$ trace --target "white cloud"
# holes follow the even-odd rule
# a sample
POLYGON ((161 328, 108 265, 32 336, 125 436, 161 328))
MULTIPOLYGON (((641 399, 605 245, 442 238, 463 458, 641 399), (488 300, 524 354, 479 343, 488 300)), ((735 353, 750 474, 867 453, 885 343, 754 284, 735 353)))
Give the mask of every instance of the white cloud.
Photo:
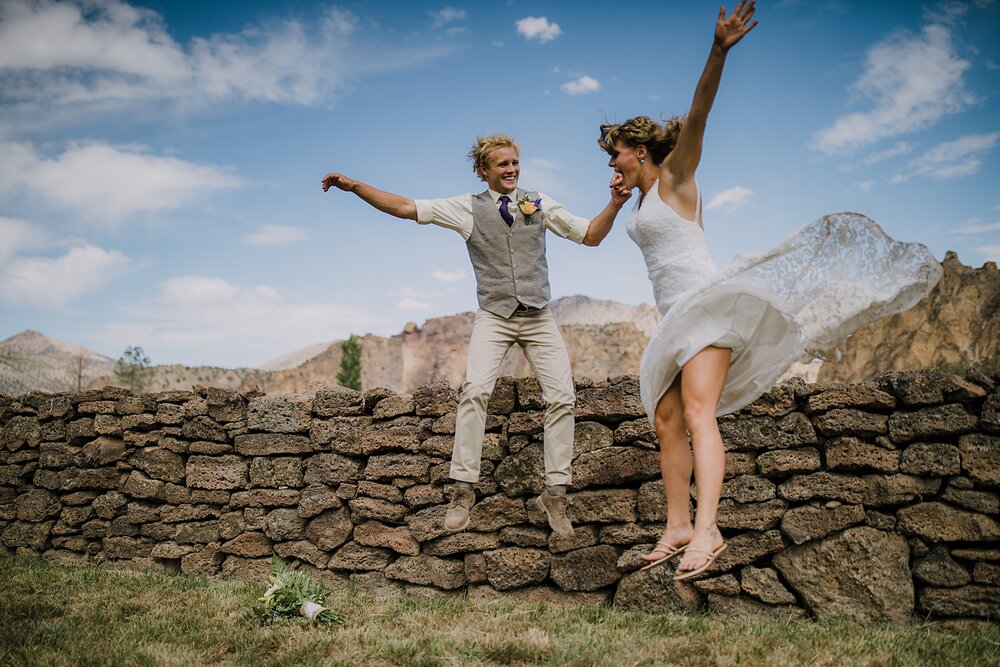
POLYGON ((319 34, 311 33, 304 24, 290 21, 270 30, 252 27, 238 34, 214 35, 207 39, 195 38, 190 57, 190 75, 197 90, 214 98, 231 97, 291 104, 310 105, 331 101, 339 88, 349 77, 349 70, 343 66, 346 55, 343 49, 355 27, 356 19, 349 13, 333 8, 321 24, 319 34))
POLYGON ((978 172, 984 155, 995 147, 1000 137, 1000 131, 986 134, 970 135, 935 146, 922 155, 910 161, 906 170, 892 176, 892 183, 901 183, 919 175, 937 180, 949 180, 968 176, 978 172))
MULTIPOLYGON (((536 158, 521 159, 521 175, 520 184, 524 187, 549 194, 561 199, 571 190, 558 176, 562 167, 556 162, 542 158, 536 158)), ((547 206, 543 200, 542 207, 547 206)))
POLYGON ((403 69, 451 51, 451 46, 436 44, 381 46, 356 33, 359 21, 352 13, 334 6, 316 19, 274 21, 245 27, 241 32, 194 37, 186 48, 171 37, 161 16, 152 10, 136 8, 118 0, 67 0, 5 0, 0 3, 0 81, 9 122, 27 126, 41 122, 38 116, 74 120, 89 111, 102 115, 111 110, 131 109, 135 103, 173 100, 188 108, 202 108, 229 100, 250 100, 302 105, 335 103, 347 83, 372 72, 403 69))
POLYGON ((440 10, 428 12, 431 16, 434 22, 434 27, 440 27, 454 21, 458 21, 465 20, 467 15, 465 10, 457 9, 450 6, 446 6, 440 10))
POLYGON ((136 213, 152 213, 181 207, 209 191, 242 186, 240 179, 217 167, 196 164, 176 158, 150 155, 136 147, 117 147, 97 142, 70 144, 61 155, 50 158, 41 155, 28 143, 0 142, 0 196, 31 198, 52 208, 72 210, 83 218, 106 224, 114 224, 136 213))
POLYGON ((721 209, 726 212, 733 212, 742 208, 749 204, 754 194, 752 190, 743 186, 737 186, 724 190, 713 196, 705 206, 705 210, 710 210, 721 209))
POLYGON ((863 160, 862 165, 869 166, 882 162, 889 159, 906 155, 912 152, 913 147, 905 142, 898 142, 893 146, 884 150, 875 152, 871 154, 863 160))
POLYGON ((467 276, 466 271, 459 269, 454 271, 434 270, 431 275, 437 280, 444 282, 456 282, 464 280, 467 276))
MULTIPOLYGON (((968 13, 969 9, 969 5, 964 2, 952 0, 935 6, 927 6, 923 7, 923 15, 929 22, 942 24, 952 26, 960 22, 968 13)), ((994 0, 986 0, 991 3, 994 0)))
POLYGON ((565 83, 560 86, 563 90, 572 95, 579 95, 588 94, 596 92, 600 89, 600 83, 595 79, 587 75, 581 75, 576 79, 565 83))
POLYGON ((56 258, 15 256, 6 259, 0 271, 0 300, 8 303, 31 306, 42 309, 62 308, 71 305, 73 301, 90 292, 96 291, 106 283, 120 276, 130 267, 132 260, 118 250, 106 250, 89 244, 72 248, 65 254, 56 258))
POLYGON ((410 286, 404 286, 398 290, 397 294, 403 297, 409 297, 416 300, 437 299, 443 297, 452 291, 450 289, 438 290, 417 289, 410 286))
POLYGON ((992 261, 1000 263, 1000 244, 996 244, 994 245, 989 245, 976 248, 977 252, 986 257, 988 261, 992 261))
MULTIPOLYGON (((183 276, 168 279, 162 283, 160 292, 162 300, 167 306, 182 309, 189 309, 195 312, 234 302, 240 293, 239 287, 221 278, 194 276, 183 276)), ((269 297, 271 293, 260 293, 255 296, 269 297)))
POLYGON ((136 8, 122 2, 88 3, 69 2, 8 0, 0 5, 0 68, 14 70, 47 70, 66 68, 83 70, 112 71, 160 80, 178 80, 184 77, 186 68, 184 53, 166 32, 160 16, 151 10, 136 8))
POLYGON ((401 310, 408 311, 425 311, 432 308, 431 304, 412 297, 406 297, 397 302, 396 307, 401 310))
POLYGON ((204 363, 233 366, 261 363, 274 356, 274 350, 298 349, 319 341, 342 339, 353 333, 360 333, 373 322, 366 312, 355 307, 333 303, 291 302, 276 288, 264 285, 245 287, 213 276, 179 276, 163 281, 153 299, 129 309, 121 320, 110 323, 99 332, 102 346, 110 348, 141 345, 156 363, 184 362, 190 364, 204 363))
POLYGON ((261 226, 243 239, 245 244, 257 246, 281 246, 306 240, 311 236, 309 230, 301 227, 286 225, 274 225, 269 224, 261 226))
POLYGON ((84 295, 98 290, 106 283, 117 278, 132 268, 133 261, 118 250, 106 250, 88 243, 80 243, 65 238, 59 239, 36 224, 23 220, 0 217, 0 303, 24 305, 41 309, 62 309, 84 295))
POLYGON ((1000 222, 984 223, 979 220, 969 220, 960 227, 952 232, 955 234, 975 234, 996 231, 1000 231, 1000 222))
POLYGON ((536 157, 535 158, 531 158, 522 161, 522 165, 526 162, 530 168, 547 171, 557 171, 560 169, 560 165, 554 161, 536 157))
POLYGON ((869 49, 865 71, 853 85, 854 97, 869 101, 871 109, 839 117, 831 126, 814 133, 810 147, 829 154, 866 146, 883 139, 919 130, 932 125, 945 116, 960 112, 975 102, 977 98, 964 87, 963 74, 970 66, 970 62, 959 57, 953 44, 951 29, 942 23, 926 25, 919 35, 900 31, 869 49))
POLYGON ((866 194, 869 194, 873 190, 876 183, 871 180, 856 182, 856 187, 866 194))
POLYGON ((46 246, 49 241, 49 235, 41 230, 36 226, 26 221, 12 218, 0 217, 0 261, 24 250, 33 250, 46 246))
POLYGON ((561 34, 561 29, 558 24, 549 21, 547 17, 525 17, 515 22, 517 32, 528 40, 536 40, 543 43, 553 40, 561 34))

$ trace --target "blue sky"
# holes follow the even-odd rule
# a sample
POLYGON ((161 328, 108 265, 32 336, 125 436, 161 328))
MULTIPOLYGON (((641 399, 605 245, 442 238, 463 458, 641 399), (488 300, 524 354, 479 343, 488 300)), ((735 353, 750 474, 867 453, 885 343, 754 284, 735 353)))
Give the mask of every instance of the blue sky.
MULTIPOLYGON (((595 142, 600 124, 642 114, 661 117, 685 113, 708 52, 718 5, 710 2, 352 2, 72 1, 0 0, 0 340, 29 328, 116 358, 128 345, 141 345, 154 362, 252 367, 306 345, 369 332, 390 336, 406 323, 475 309, 475 289, 464 243, 456 233, 384 216, 345 192, 321 192, 321 176, 335 170, 412 198, 441 197, 482 189, 464 156, 476 135, 502 131, 516 136, 522 147, 522 185, 543 191, 587 217, 606 204, 610 171, 595 142)), ((925 242, 939 259, 950 249, 972 267, 1000 257, 1000 1, 920 2, 775 0, 758 3, 759 26, 731 52, 709 124, 700 174, 709 247, 720 265, 739 253, 764 251, 818 215, 846 210, 866 213, 897 239, 925 242)), ((553 297, 578 294, 635 304, 653 302, 641 255, 625 234, 628 205, 604 245, 590 249, 550 236, 549 259, 553 297)))

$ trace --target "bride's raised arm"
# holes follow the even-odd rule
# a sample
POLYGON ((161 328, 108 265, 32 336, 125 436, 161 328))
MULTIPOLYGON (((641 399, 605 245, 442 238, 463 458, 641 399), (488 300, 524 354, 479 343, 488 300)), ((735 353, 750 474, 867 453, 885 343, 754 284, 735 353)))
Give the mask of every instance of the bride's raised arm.
POLYGON ((755 9, 755 0, 741 0, 730 17, 725 18, 725 7, 720 7, 712 47, 706 64, 696 88, 692 104, 679 134, 676 145, 661 165, 662 176, 661 183, 671 183, 675 190, 693 177, 701 157, 704 133, 709 112, 715 99, 728 50, 742 39, 758 22, 752 19, 755 9))

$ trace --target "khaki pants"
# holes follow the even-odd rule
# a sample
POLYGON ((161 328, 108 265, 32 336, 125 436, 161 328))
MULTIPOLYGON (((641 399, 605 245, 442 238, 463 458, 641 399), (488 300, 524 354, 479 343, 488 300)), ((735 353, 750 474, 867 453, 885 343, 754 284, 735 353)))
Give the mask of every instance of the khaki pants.
POLYGON ((516 314, 508 320, 481 309, 477 313, 469 347, 467 371, 456 416, 456 431, 450 475, 455 480, 475 483, 479 480, 482 449, 488 401, 495 385, 504 356, 514 343, 521 346, 541 385, 543 398, 547 404, 544 427, 544 452, 545 484, 550 485, 568 485, 571 481, 571 467, 574 432, 574 385, 565 343, 550 311, 547 307, 524 315, 516 314))

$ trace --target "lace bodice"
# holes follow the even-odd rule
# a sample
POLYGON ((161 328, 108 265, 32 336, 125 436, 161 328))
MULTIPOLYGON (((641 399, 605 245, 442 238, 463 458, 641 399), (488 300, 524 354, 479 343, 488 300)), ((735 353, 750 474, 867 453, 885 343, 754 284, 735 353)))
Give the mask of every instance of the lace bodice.
POLYGON ((694 221, 684 219, 674 209, 663 202, 658 192, 658 182, 654 184, 641 201, 636 203, 626 228, 628 234, 642 251, 653 288, 657 307, 661 314, 666 312, 679 295, 709 280, 718 271, 708 252, 703 229, 696 221, 699 216, 701 205, 700 192, 694 221))

